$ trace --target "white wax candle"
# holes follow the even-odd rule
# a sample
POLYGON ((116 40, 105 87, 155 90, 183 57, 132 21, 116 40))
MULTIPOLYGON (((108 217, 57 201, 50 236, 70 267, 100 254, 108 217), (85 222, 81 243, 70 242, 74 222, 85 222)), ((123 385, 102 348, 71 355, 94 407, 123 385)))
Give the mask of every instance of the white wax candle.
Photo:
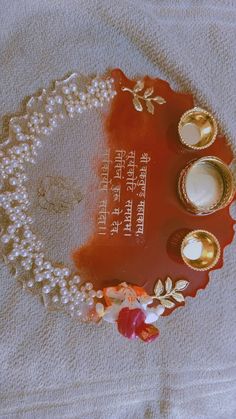
POLYGON ((190 260, 198 260, 201 256, 203 248, 202 242, 199 240, 192 238, 187 242, 186 246, 184 246, 183 252, 184 256, 190 260))
POLYGON ((195 145, 200 141, 201 137, 201 133, 199 128, 196 124, 192 123, 187 123, 180 128, 180 132, 184 140, 185 140, 187 144, 191 145, 195 145))
POLYGON ((213 165, 202 162, 194 165, 190 168, 186 177, 186 182, 185 186, 187 195, 189 199, 194 205, 203 207, 207 208, 217 203, 221 199, 223 191, 223 181, 221 176, 217 169, 213 165))

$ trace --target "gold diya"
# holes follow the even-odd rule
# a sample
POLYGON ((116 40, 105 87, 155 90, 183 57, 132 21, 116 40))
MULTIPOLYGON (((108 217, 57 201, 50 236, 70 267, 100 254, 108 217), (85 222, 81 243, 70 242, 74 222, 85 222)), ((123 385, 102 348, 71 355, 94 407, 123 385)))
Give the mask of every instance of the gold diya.
POLYGON ((215 266, 219 259, 221 251, 219 242, 215 236, 211 233, 207 231, 203 230, 194 230, 187 234, 182 242, 181 249, 181 255, 184 262, 189 267, 194 270, 203 271, 209 270, 215 266))
POLYGON ((180 197, 185 206, 189 211, 199 215, 207 215, 223 208, 231 202, 235 193, 235 187, 233 175, 228 166, 219 158, 212 156, 207 156, 191 162, 184 168, 180 174, 178 188, 180 197))
POLYGON ((196 107, 189 110, 183 114, 179 122, 178 129, 181 142, 186 146, 190 148, 195 150, 199 150, 204 149, 208 147, 215 141, 217 133, 217 124, 213 116, 207 111, 203 109, 196 107))

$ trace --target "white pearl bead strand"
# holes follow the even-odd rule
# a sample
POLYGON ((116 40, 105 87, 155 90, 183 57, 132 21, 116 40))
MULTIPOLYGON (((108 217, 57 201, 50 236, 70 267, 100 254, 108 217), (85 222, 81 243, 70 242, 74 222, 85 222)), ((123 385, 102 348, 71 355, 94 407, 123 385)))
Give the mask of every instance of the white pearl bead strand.
POLYGON ((10 120, 9 129, 9 139, 5 142, 0 150, 0 208, 6 220, 1 233, 1 241, 8 263, 17 265, 28 275, 24 285, 27 289, 40 291, 44 298, 45 304, 66 311, 72 316, 86 320, 88 313, 96 304, 97 300, 103 298, 102 290, 94 291, 92 283, 81 284, 81 279, 78 274, 72 272, 66 267, 61 266, 48 260, 43 250, 43 244, 36 236, 33 230, 33 220, 29 212, 30 202, 26 186, 28 180, 25 171, 25 163, 34 163, 44 138, 50 136, 53 130, 57 128, 65 117, 73 118, 89 109, 102 107, 106 103, 113 99, 116 94, 114 87, 114 81, 111 77, 104 80, 94 78, 84 91, 79 90, 79 77, 75 73, 62 82, 56 82, 55 90, 43 90, 42 96, 31 98, 27 105, 26 114, 21 117, 15 117, 10 120))

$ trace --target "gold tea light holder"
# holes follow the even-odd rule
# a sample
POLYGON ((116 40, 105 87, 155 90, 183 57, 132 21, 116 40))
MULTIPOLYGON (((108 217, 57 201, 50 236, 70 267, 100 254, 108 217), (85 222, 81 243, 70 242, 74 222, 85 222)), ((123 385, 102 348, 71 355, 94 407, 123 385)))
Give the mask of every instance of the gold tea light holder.
POLYGON ((193 230, 185 236, 182 242, 181 247, 181 255, 182 259, 187 266, 194 270, 199 271, 204 271, 212 269, 216 265, 219 260, 221 254, 221 250, 219 242, 217 238, 211 233, 205 230, 193 230))
POLYGON ((233 174, 229 167, 219 158, 212 156, 206 156, 191 162, 184 168, 180 174, 178 185, 179 196, 187 210, 197 215, 207 215, 219 210, 229 205, 233 199, 235 194, 235 183, 233 174))
POLYGON ((189 110, 184 113, 181 118, 178 125, 178 130, 180 139, 183 145, 194 150, 201 150, 206 148, 213 144, 216 138, 218 130, 216 121, 212 115, 207 111, 198 107, 189 110))

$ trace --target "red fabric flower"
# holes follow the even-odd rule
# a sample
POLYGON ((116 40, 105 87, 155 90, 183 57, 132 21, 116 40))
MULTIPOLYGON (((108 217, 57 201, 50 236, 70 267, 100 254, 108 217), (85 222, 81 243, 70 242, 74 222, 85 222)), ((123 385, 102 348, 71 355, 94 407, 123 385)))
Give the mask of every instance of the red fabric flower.
POLYGON ((149 324, 145 324, 145 318, 146 318, 145 314, 142 310, 138 308, 132 309, 125 307, 120 311, 117 322, 119 332, 124 336, 130 339, 134 339, 137 337, 146 342, 150 342, 156 339, 159 335, 159 330, 154 326, 149 324))
POLYGON ((128 307, 124 307, 119 313, 119 314, 117 322, 119 332, 124 336, 130 339, 132 339, 136 338, 136 331, 139 326, 143 323, 144 323, 145 318, 145 314, 142 310, 138 308, 134 309, 129 309, 128 307))

